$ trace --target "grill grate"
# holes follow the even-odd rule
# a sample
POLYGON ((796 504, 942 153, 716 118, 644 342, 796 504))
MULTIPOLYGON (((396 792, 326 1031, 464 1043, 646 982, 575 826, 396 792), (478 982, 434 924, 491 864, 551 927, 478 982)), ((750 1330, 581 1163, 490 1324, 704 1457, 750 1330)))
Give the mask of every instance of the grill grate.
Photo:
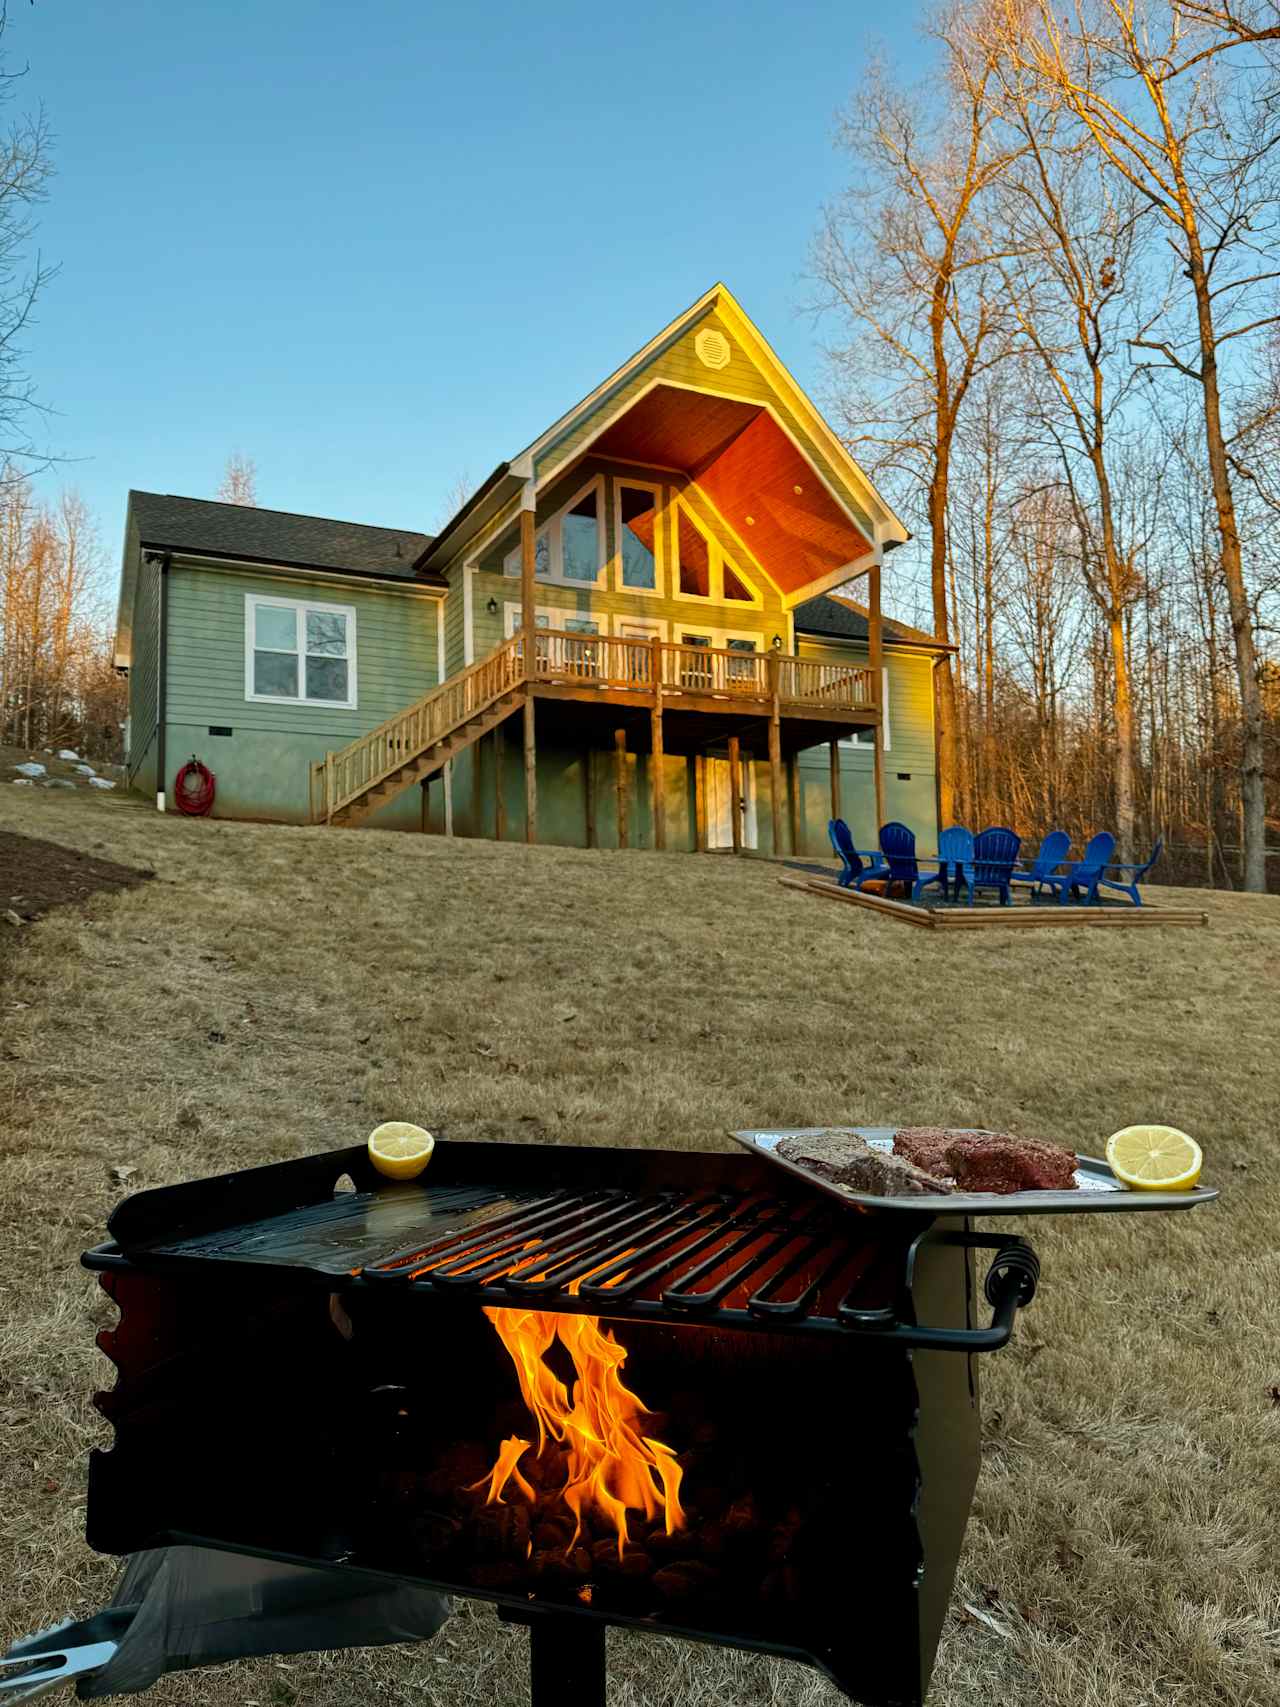
POLYGON ((879 1239, 862 1216, 853 1238, 848 1213, 811 1201, 780 1201, 763 1193, 659 1190, 643 1193, 602 1187, 580 1192, 561 1190, 530 1196, 441 1235, 364 1265, 364 1280, 457 1295, 494 1306, 574 1310, 622 1317, 808 1327, 822 1330, 872 1326, 881 1314, 888 1323, 902 1277, 901 1239, 879 1239))

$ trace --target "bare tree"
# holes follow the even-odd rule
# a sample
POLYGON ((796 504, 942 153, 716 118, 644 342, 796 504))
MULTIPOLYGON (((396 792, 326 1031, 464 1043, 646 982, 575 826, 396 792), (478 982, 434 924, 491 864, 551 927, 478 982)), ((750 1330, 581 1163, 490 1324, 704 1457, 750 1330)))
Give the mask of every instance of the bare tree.
POLYGON ((1138 376, 1126 359, 1125 336, 1140 286, 1142 202, 1123 184, 1117 196, 1106 182, 1103 162, 1062 125, 1063 113, 1044 101, 1036 79, 1019 64, 1016 43, 1001 65, 1001 100, 1005 118, 1022 142, 1017 168, 1007 175, 1001 198, 1012 239, 1013 257, 1003 268, 1010 312, 1043 382, 1035 387, 1033 414, 1057 453, 1075 522, 1080 573, 1107 633, 1114 738, 1113 775, 1116 825, 1122 858, 1131 858, 1134 841, 1137 738, 1127 642, 1130 611, 1144 590, 1134 538, 1122 539, 1114 478, 1129 434, 1125 411, 1138 376))
POLYGON ((1065 107, 1115 175, 1141 196, 1163 227, 1172 260, 1168 311, 1139 330, 1132 345, 1198 387, 1217 522, 1221 568, 1228 596, 1242 724, 1240 763, 1245 888, 1265 887, 1264 709, 1224 403, 1222 359, 1226 344, 1275 325, 1277 203, 1272 154, 1280 132, 1271 65, 1257 46, 1280 37, 1265 5, 1243 0, 1236 12, 1216 5, 1166 4, 1159 0, 1074 0, 1063 18, 1050 0, 1005 0, 1007 38, 1042 85, 1048 105, 1065 107))
POLYGON ((249 507, 257 507, 256 485, 257 471, 255 462, 241 451, 237 450, 229 454, 217 495, 220 502, 249 507))
MULTIPOLYGON (((29 251, 34 227, 33 210, 44 200, 52 171, 50 126, 42 109, 15 117, 0 134, 0 458, 4 459, 0 479, 9 482, 23 477, 23 465, 47 466, 50 457, 36 448, 30 433, 31 416, 38 410, 33 383, 26 371, 23 339, 39 296, 57 270, 29 251)), ((0 105, 15 101, 22 75, 0 69, 0 105)), ((0 5, 0 39, 8 22, 0 5)))
MULTIPOLYGON (((838 140, 855 164, 855 182, 827 212, 812 256, 824 308, 837 312, 851 335, 847 344, 828 351, 837 403, 851 445, 871 447, 871 459, 922 492, 928 527, 933 628, 943 642, 952 638, 948 577, 948 510, 953 449, 962 410, 973 382, 1007 353, 1003 300, 993 262, 1003 250, 985 219, 985 199, 1007 169, 1012 151, 997 124, 991 99, 997 60, 960 28, 961 12, 956 8, 930 27, 942 49, 944 75, 928 88, 904 89, 881 70, 872 70, 839 127, 838 140)), ((958 765, 956 687, 949 654, 936 670, 941 807, 944 820, 953 818, 958 765)))

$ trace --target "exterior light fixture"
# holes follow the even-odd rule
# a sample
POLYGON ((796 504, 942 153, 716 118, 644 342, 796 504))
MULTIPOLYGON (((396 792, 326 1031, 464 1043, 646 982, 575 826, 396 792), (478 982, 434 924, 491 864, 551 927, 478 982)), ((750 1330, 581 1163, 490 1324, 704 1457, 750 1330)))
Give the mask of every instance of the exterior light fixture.
POLYGON ((488 614, 492 615, 496 615, 498 611, 498 604, 496 598, 492 596, 488 599, 486 607, 488 614))
POLYGON ((780 634, 775 633, 772 637, 771 646, 776 651, 782 650, 783 639, 780 634))

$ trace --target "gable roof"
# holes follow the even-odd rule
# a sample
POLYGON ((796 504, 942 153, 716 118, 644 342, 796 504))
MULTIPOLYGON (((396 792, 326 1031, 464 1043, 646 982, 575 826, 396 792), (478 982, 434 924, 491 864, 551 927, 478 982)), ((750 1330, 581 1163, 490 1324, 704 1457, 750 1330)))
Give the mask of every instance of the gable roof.
MULTIPOLYGON (((645 396, 644 374, 659 371, 662 359, 701 322, 728 330, 766 389, 763 396, 736 398, 726 391, 721 410, 737 408, 742 418, 730 423, 726 440, 689 470, 709 489, 717 475, 744 501, 762 472, 748 440, 752 429, 790 439, 794 455, 804 459, 805 472, 784 470, 783 502, 759 493, 766 511, 799 508, 794 526, 782 528, 794 541, 827 551, 820 570, 811 549, 808 567, 789 564, 779 587, 792 603, 809 587, 837 584, 866 564, 911 535, 724 285, 716 284, 522 450, 500 465, 435 538, 420 559, 420 567, 441 565, 511 522, 517 502, 561 471, 568 446, 575 458, 617 431, 620 413, 646 407, 661 413, 662 399, 645 396), (786 414, 799 425, 799 438, 780 424, 786 414), (817 516, 814 500, 829 507, 827 516, 817 516), (791 496, 806 494, 803 506, 791 506, 791 496), (812 485, 815 472, 827 498, 812 485)), ((682 388, 690 411, 711 409, 717 392, 706 374, 701 383, 682 388)), ((721 329, 697 334, 718 339, 723 355, 705 364, 713 371, 728 362, 730 346, 721 329)), ((710 492, 724 513, 727 494, 710 492)), ((766 520, 754 502, 751 523, 766 520)), ((686 429, 690 443, 699 435, 686 429)))
MULTIPOLYGON (((797 606, 793 614, 797 634, 865 643, 869 643, 869 613, 866 607, 844 595, 823 594, 797 606)), ((882 620, 884 642, 889 645, 939 653, 955 650, 925 632, 885 616, 882 620)))
POLYGON ((431 536, 416 531, 382 527, 229 503, 135 490, 128 495, 141 544, 144 548, 193 552, 340 573, 421 580, 413 566, 431 542, 431 536))

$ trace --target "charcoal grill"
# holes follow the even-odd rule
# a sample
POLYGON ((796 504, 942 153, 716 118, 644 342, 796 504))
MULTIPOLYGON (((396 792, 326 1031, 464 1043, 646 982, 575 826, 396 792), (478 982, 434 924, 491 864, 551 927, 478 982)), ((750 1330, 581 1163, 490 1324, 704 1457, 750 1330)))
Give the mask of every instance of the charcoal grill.
POLYGON ((604 1630, 611 1624, 784 1655, 817 1666, 866 1707, 916 1707, 924 1701, 979 1466, 979 1354, 1001 1347, 1035 1291, 1039 1262, 1022 1237, 978 1233, 963 1216, 870 1213, 840 1206, 751 1155, 441 1142, 419 1182, 392 1184, 356 1148, 134 1195, 109 1220, 110 1242, 84 1255, 119 1309, 119 1322, 98 1337, 119 1378, 96 1402, 115 1429, 112 1448, 91 1455, 86 1533, 94 1549, 116 1555, 181 1542, 485 1598, 530 1628, 532 1693, 537 1707, 602 1707, 605 1688, 604 1630), (573 1537, 556 1501, 555 1446, 519 1459, 531 1478, 493 1498, 499 1441, 530 1422, 513 1359, 493 1325, 521 1311, 549 1322, 589 1315, 626 1351, 625 1377, 680 1472, 681 1528, 666 1514, 631 1514, 626 1540, 581 1514, 573 1537), (982 1317, 973 1256, 991 1251, 982 1317))

